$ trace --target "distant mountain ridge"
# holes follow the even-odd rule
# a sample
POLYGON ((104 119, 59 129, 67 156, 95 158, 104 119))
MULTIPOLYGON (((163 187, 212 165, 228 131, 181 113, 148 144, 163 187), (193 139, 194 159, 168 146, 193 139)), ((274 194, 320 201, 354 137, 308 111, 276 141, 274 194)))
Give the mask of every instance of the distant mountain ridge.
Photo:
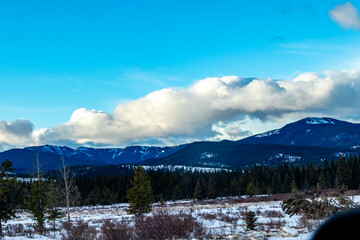
POLYGON ((19 171, 30 171, 33 167, 36 154, 39 156, 43 169, 47 170, 59 168, 61 156, 65 157, 69 165, 87 165, 91 166, 124 164, 161 165, 175 165, 231 168, 259 164, 275 165, 279 163, 288 162, 296 164, 303 164, 308 161, 318 163, 325 159, 335 159, 342 155, 360 155, 360 124, 352 123, 331 118, 306 118, 286 125, 282 128, 255 135, 238 141, 205 142, 197 142, 171 147, 158 147, 132 146, 124 148, 90 148, 86 147, 72 148, 64 146, 55 146, 49 145, 28 147, 21 149, 12 149, 0 153, 0 161, 7 159, 12 160, 14 167, 19 171))
POLYGON ((14 166, 18 171, 31 170, 33 167, 36 155, 38 155, 42 165, 42 168, 47 170, 60 167, 61 162, 61 158, 63 155, 69 165, 98 165, 121 164, 135 164, 148 159, 155 159, 168 156, 185 147, 187 145, 182 145, 171 147, 158 147, 136 146, 132 146, 124 148, 90 148, 86 147, 72 148, 65 146, 43 145, 45 146, 38 146, 28 147, 21 149, 13 149, 0 153, 0 161, 7 159, 12 160, 14 166))
POLYGON ((285 125, 283 128, 274 130, 259 134, 240 140, 241 143, 254 144, 277 144, 281 145, 304 146, 333 147, 357 147, 360 143, 360 124, 352 123, 331 118, 307 118, 285 125))

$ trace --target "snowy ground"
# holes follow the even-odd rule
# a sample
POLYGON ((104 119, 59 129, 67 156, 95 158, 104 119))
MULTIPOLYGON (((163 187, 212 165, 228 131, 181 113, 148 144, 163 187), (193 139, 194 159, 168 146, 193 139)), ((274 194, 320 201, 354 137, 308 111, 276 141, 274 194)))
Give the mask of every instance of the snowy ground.
MULTIPOLYGON (((221 199, 197 202, 191 201, 185 201, 167 202, 162 205, 158 203, 153 205, 153 212, 165 210, 171 213, 176 213, 180 211, 187 213, 191 213, 195 218, 205 226, 209 236, 228 236, 232 234, 237 236, 247 234, 245 224, 243 218, 245 211, 254 211, 258 219, 258 231, 266 234, 268 239, 274 240, 279 239, 311 239, 314 229, 304 226, 300 219, 300 216, 296 216, 290 217, 283 212, 280 205, 281 201, 253 202, 240 202, 238 197, 229 199, 221 199), (284 226, 296 231, 300 234, 296 237, 287 237, 278 230, 284 226)), ((99 230, 102 223, 105 219, 109 219, 119 221, 124 220, 131 223, 133 216, 126 213, 127 204, 116 204, 108 206, 89 206, 77 207, 72 209, 72 219, 81 219, 88 222, 99 230)), ((9 221, 5 224, 5 229, 17 226, 18 224, 22 224, 26 228, 32 229, 34 222, 26 212, 19 212, 16 219, 9 221)), ((53 235, 42 236, 38 235, 19 236, 5 237, 5 239, 10 239, 14 240, 23 239, 58 239, 60 233, 58 232, 53 235)), ((355 202, 360 203, 360 196, 353 196, 355 202)))

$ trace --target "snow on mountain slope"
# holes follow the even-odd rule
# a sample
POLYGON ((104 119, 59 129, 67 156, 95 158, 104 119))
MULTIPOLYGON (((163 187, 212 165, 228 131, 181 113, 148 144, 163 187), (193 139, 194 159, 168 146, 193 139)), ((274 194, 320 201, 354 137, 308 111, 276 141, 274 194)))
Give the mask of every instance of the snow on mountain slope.
POLYGON ((280 129, 270 131, 243 139, 238 141, 241 143, 262 144, 278 144, 282 145, 305 146, 337 147, 348 147, 360 145, 360 124, 352 123, 329 118, 316 118, 312 117, 310 118, 306 118, 287 125, 280 129))
POLYGON ((304 121, 306 121, 306 124, 336 124, 331 120, 333 119, 327 118, 308 118, 304 121))
POLYGON ((280 130, 278 129, 270 131, 264 133, 255 135, 254 137, 259 138, 266 137, 277 134, 280 134, 280 130))
POLYGON ((136 164, 148 159, 156 159, 170 155, 185 147, 187 145, 181 145, 173 147, 152 147, 134 146, 123 148, 93 148, 83 147, 73 148, 62 146, 45 145, 43 146, 38 146, 28 147, 21 149, 13 149, 6 151, 0 153, 0 160, 5 159, 9 159, 13 161, 13 165, 16 170, 20 172, 23 171, 28 171, 33 168, 34 162, 37 154, 42 164, 42 167, 47 170, 58 168, 61 164, 61 158, 64 156, 69 165, 97 165, 120 164, 136 164))

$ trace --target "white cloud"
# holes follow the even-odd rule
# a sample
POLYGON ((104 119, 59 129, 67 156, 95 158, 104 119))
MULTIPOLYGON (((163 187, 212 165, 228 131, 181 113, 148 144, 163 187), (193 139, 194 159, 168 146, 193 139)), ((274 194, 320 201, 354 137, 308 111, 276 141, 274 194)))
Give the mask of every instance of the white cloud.
POLYGON ((343 118, 347 116, 359 115, 360 97, 360 71, 326 71, 321 74, 311 72, 299 74, 293 79, 276 80, 272 79, 247 79, 234 76, 207 78, 198 81, 186 88, 168 88, 153 92, 142 98, 123 104, 118 104, 112 113, 80 108, 74 111, 68 122, 55 127, 46 129, 34 130, 30 122, 18 122, 19 128, 11 128, 15 123, 4 122, 0 123, 1 141, 15 146, 18 141, 23 144, 29 143, 38 144, 95 145, 93 146, 143 144, 178 144, 183 142, 204 139, 238 139, 250 134, 253 129, 243 128, 243 119, 259 119, 263 121, 283 121, 292 116, 323 115, 343 118))
POLYGON ((354 29, 359 30, 360 28, 360 20, 358 10, 349 2, 347 2, 343 5, 339 5, 335 6, 335 8, 329 11, 329 15, 332 20, 337 23, 341 27, 345 29, 354 29))
POLYGON ((33 142, 32 136, 34 128, 33 124, 29 121, 21 119, 14 121, 0 121, 0 150, 2 150, 15 146, 24 146, 33 142))

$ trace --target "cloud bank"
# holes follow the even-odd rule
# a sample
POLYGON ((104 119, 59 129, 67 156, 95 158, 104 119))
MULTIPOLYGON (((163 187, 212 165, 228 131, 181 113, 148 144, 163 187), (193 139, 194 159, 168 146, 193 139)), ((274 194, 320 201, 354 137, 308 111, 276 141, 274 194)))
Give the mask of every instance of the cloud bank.
POLYGON ((343 5, 339 5, 335 6, 335 8, 330 11, 329 10, 329 15, 332 20, 337 23, 341 27, 345 29, 351 29, 360 30, 360 20, 358 10, 349 2, 347 2, 343 5))
POLYGON ((167 88, 152 92, 144 97, 124 104, 120 104, 110 113, 82 108, 76 109, 72 114, 68 122, 51 128, 35 130, 31 122, 24 120, 18 120, 14 122, 0 122, 0 145, 4 148, 10 146, 51 144, 103 146, 115 145, 122 146, 133 144, 150 144, 154 145, 171 144, 177 144, 186 141, 198 139, 238 139, 252 133, 241 128, 244 118, 260 119, 264 121, 273 121, 277 119, 283 119, 293 114, 308 115, 322 115, 345 118, 359 115, 360 97, 360 71, 326 71, 321 74, 310 72, 300 74, 293 79, 284 79, 280 80, 272 79, 244 78, 233 76, 206 78, 195 82, 186 88, 167 88))

